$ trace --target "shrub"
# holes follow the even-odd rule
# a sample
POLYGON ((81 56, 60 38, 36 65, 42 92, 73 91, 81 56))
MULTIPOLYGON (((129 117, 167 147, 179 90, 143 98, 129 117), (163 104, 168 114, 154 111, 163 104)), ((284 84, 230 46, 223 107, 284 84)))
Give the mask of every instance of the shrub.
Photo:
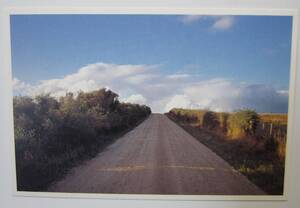
POLYGON ((203 115, 208 111, 204 110, 194 110, 188 109, 190 110, 185 109, 173 108, 166 114, 169 116, 177 120, 185 123, 189 123, 198 124, 202 125, 203 115))
POLYGON ((255 111, 251 110, 240 110, 230 115, 230 116, 228 120, 228 130, 227 135, 233 138, 241 138, 247 136, 255 135, 256 130, 258 125, 260 121, 259 116, 255 111))
POLYGON ((228 129, 228 125, 229 113, 221 112, 220 114, 219 112, 219 117, 220 127, 222 131, 226 133, 228 129))
POLYGON ((118 102, 118 95, 110 90, 101 89, 88 93, 80 92, 76 98, 71 92, 57 100, 49 95, 40 95, 34 98, 18 96, 14 98, 14 116, 17 182, 18 190, 27 191, 38 191, 45 190, 51 182, 62 175, 68 167, 72 166, 74 162, 95 155, 99 149, 109 141, 110 136, 129 129, 136 125, 151 113, 150 107, 134 104, 118 102))
POLYGON ((220 123, 218 119, 218 117, 216 113, 211 111, 207 111, 204 115, 203 117, 203 121, 202 126, 207 129, 212 130, 216 129, 220 127, 220 123))

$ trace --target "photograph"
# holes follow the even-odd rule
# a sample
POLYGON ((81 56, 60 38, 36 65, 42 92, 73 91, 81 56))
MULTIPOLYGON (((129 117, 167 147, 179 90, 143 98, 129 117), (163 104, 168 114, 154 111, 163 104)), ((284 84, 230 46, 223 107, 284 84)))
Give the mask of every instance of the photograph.
POLYGON ((13 114, 14 132, 13 147, 16 187, 16 192, 29 193, 81 194, 104 194, 121 197, 125 195, 164 196, 200 196, 286 196, 286 162, 290 110, 291 81, 292 57, 293 15, 187 14, 46 14, 10 14, 11 67, 13 91, 13 114))

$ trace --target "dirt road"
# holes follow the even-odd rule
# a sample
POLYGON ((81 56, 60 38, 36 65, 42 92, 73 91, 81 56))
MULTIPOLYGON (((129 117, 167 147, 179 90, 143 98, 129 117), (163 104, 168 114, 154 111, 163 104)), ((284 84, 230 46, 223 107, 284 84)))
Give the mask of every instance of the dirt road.
POLYGON ((96 157, 82 165, 72 169, 66 177, 49 188, 49 191, 64 192, 97 193, 116 193, 139 194, 184 194, 249 195, 264 194, 261 190, 236 171, 226 162, 202 144, 165 116, 160 114, 153 114, 136 128, 124 136, 108 147, 96 157))

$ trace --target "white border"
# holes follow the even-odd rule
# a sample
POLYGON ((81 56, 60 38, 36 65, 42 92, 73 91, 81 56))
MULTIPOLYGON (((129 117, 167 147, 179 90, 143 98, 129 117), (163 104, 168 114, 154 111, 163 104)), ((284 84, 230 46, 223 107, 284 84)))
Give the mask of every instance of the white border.
MULTIPOLYGON (((12 78, 11 59, 10 23, 10 15, 19 14, 164 14, 169 15, 173 14, 180 15, 188 14, 201 15, 245 15, 284 16, 293 16, 292 40, 290 70, 289 95, 288 118, 288 126, 287 139, 285 168, 284 187, 284 191, 283 195, 273 196, 275 195, 261 195, 257 196, 253 195, 155 195, 133 194, 102 194, 86 193, 32 192, 17 191, 16 180, 16 175, 13 178, 13 183, 14 187, 13 194, 16 196, 52 197, 65 197, 88 198, 115 199, 127 199, 150 200, 234 200, 247 200, 256 201, 265 200, 267 201, 274 200, 278 201, 287 200, 287 190, 290 183, 289 178, 290 163, 291 147, 290 147, 294 125, 294 117, 296 82, 296 68, 298 28, 298 9, 239 9, 185 8, 145 8, 129 7, 131 8, 95 7, 76 7, 70 8, 58 7, 10 7, 4 9, 4 35, 7 41, 5 47, 7 52, 5 62, 5 66, 8 66, 9 70, 9 77, 12 78)), ((13 167, 13 173, 16 174, 15 168, 15 156, 14 139, 10 137, 11 143, 11 148, 13 167)), ((12 80, 11 82, 10 90, 12 90, 12 80)), ((12 113, 12 105, 10 110, 12 113)), ((13 120, 11 117, 11 121, 13 124, 13 120)))

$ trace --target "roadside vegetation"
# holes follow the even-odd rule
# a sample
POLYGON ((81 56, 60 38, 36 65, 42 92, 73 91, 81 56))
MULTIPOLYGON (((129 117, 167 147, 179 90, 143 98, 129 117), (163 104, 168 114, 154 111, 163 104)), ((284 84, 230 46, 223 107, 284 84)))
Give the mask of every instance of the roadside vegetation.
POLYGON ((188 132, 233 166, 237 170, 249 178, 254 183, 268 194, 279 195, 283 193, 284 172, 286 141, 287 133, 287 114, 273 114, 269 113, 259 114, 252 110, 239 110, 233 113, 219 112, 215 112, 207 110, 173 109, 166 115, 171 119, 180 125, 188 132))
POLYGON ((58 100, 48 95, 40 95, 34 98, 23 96, 18 96, 14 97, 14 123, 17 184, 18 191, 45 191, 51 183, 64 175, 68 169, 79 163, 79 162, 94 156, 102 149, 110 143, 137 125, 142 121, 152 112, 148 106, 126 103, 120 103, 118 100, 118 95, 110 90, 102 89, 88 93, 80 92, 76 97, 70 92, 58 100))

